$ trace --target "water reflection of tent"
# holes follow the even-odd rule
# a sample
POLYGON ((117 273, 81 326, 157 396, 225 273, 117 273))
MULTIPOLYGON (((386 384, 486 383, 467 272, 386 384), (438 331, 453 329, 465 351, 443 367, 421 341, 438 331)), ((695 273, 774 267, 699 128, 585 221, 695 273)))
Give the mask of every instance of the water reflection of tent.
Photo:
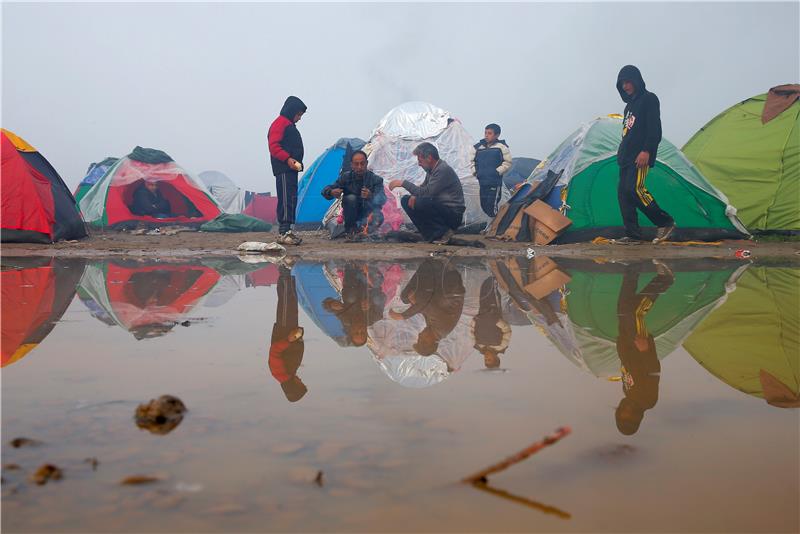
MULTIPOLYGON (((381 269, 384 281, 382 288, 385 298, 383 317, 368 327, 367 345, 378 367, 393 381, 406 387, 419 388, 437 384, 459 369, 471 355, 476 354, 471 328, 472 320, 479 310, 480 286, 488 273, 484 265, 479 262, 454 264, 460 275, 466 290, 462 312, 453 330, 439 342, 437 351, 429 356, 419 356, 413 348, 419 334, 425 327, 425 319, 419 314, 404 320, 396 320, 388 318, 388 311, 393 308, 400 309, 407 307, 400 299, 400 293, 419 267, 420 261, 398 263, 377 262, 376 268, 381 269)), ((324 264, 301 263, 294 266, 293 273, 297 280, 298 299, 306 313, 324 333, 333 339, 341 346, 349 346, 348 337, 339 319, 321 305, 329 297, 339 301, 342 284, 336 273, 340 265, 335 262, 324 264)))
POLYGON ((3 258, 0 278, 2 317, 2 366, 4 367, 21 359, 46 338, 60 319, 72 301, 75 294, 75 288, 83 272, 84 260, 52 258, 3 258))
MULTIPOLYGON (((618 331, 617 305, 625 269, 632 267, 617 263, 597 263, 591 260, 558 258, 558 267, 570 274, 571 279, 564 288, 563 295, 554 302, 550 299, 549 307, 553 314, 549 319, 539 309, 531 313, 531 319, 571 362, 597 376, 610 377, 619 375, 620 363, 616 346, 618 331)), ((669 289, 660 296, 645 318, 647 331, 654 336, 658 358, 662 359, 675 350, 692 330, 722 301, 740 273, 741 264, 708 260, 670 260, 667 264, 674 272, 674 281, 669 289)), ((639 290, 655 276, 655 266, 650 262, 642 262, 634 267, 640 269, 639 290)))
POLYGON ((118 325, 129 331, 138 339, 161 336, 167 333, 186 316, 217 283, 221 275, 214 269, 203 265, 158 263, 148 265, 133 261, 126 262, 104 261, 88 265, 80 282, 81 292, 89 297, 118 325))
POLYGON ((732 387, 750 395, 763 398, 773 405, 783 407, 800 407, 800 270, 796 268, 764 267, 751 267, 738 280, 735 291, 728 297, 727 301, 712 313, 684 342, 684 348, 709 372, 732 387))
POLYGON ((325 310, 322 303, 327 298, 339 299, 339 294, 329 283, 324 271, 324 263, 307 263, 303 262, 295 265, 291 273, 295 276, 298 300, 304 311, 325 334, 335 340, 338 344, 343 346, 347 344, 347 337, 339 320, 336 316, 325 310))

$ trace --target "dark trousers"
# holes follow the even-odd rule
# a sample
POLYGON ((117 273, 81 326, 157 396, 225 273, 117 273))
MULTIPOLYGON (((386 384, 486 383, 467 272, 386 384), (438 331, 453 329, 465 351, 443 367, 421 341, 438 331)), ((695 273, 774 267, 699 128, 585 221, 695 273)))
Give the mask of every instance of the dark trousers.
POLYGON ((650 167, 639 169, 633 164, 620 168, 620 178, 618 188, 618 199, 626 235, 635 239, 642 239, 642 235, 638 220, 637 209, 643 212, 653 224, 659 227, 671 226, 674 222, 673 218, 658 206, 654 198, 646 188, 645 180, 650 167))
POLYGON ((277 217, 279 225, 279 233, 282 234, 288 232, 295 221, 296 210, 298 191, 298 172, 287 172, 276 175, 277 200, 278 198, 277 211, 277 217))
POLYGON ((462 223, 463 209, 459 210, 439 204, 429 198, 416 198, 414 210, 409 207, 408 202, 410 195, 401 197, 401 204, 405 212, 425 240, 432 241, 439 239, 449 230, 456 230, 462 223))
POLYGON ((382 206, 353 194, 342 196, 342 206, 346 233, 360 230, 364 225, 369 224, 368 232, 372 232, 379 229, 384 219, 382 211, 382 206))
POLYGON ((480 204, 484 213, 490 217, 496 216, 502 190, 502 184, 494 186, 480 184, 479 193, 480 191, 480 204))
POLYGON ((291 269, 284 266, 279 266, 279 275, 277 283, 277 300, 276 317, 275 321, 278 326, 287 332, 294 328, 298 327, 298 303, 296 290, 295 279, 291 273, 291 269))

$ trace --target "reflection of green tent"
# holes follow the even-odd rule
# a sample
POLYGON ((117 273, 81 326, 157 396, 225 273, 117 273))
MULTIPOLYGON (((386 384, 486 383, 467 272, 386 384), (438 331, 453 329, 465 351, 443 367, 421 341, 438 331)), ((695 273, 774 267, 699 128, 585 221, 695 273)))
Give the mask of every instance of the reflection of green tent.
MULTIPOLYGON (((616 346, 618 331, 617 303, 626 266, 614 263, 598 264, 591 260, 558 259, 558 266, 570 274, 572 280, 566 285, 564 309, 568 318, 560 324, 540 325, 547 335, 572 362, 597 376, 618 376, 620 367, 616 346)), ((655 338, 657 356, 662 359, 675 350, 692 330, 725 298, 726 290, 738 276, 741 264, 708 260, 699 264, 695 261, 674 260, 666 262, 675 274, 674 283, 656 302, 645 318, 647 329, 655 338)), ((640 266, 639 291, 656 275, 653 263, 643 261, 640 266)))
POLYGON ((706 369, 721 380, 733 387, 748 394, 764 398, 773 405, 800 407, 800 268, 751 267, 737 282, 737 287, 724 304, 706 319, 684 343, 685 349, 706 369))
MULTIPOLYGON (((765 123, 761 120, 769 94, 761 94, 743 101, 722 112, 703 127, 690 139, 683 149, 686 155, 713 185, 725 193, 737 208, 739 217, 749 230, 789 230, 800 231, 800 99, 765 123)), ((770 95, 777 89, 800 91, 800 85, 775 87, 770 95)))

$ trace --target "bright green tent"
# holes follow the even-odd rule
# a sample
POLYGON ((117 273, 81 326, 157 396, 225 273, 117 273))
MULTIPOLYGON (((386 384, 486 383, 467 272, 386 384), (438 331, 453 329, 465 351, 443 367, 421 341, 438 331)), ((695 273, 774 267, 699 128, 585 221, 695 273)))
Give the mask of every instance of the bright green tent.
MULTIPOLYGON (((640 273, 637 291, 641 291, 656 275, 655 266, 649 261, 638 261, 627 266, 619 263, 598 264, 592 260, 558 258, 558 266, 571 277, 563 292, 564 296, 559 307, 559 322, 550 321, 534 311, 528 315, 531 320, 573 364, 599 377, 613 377, 619 375, 621 363, 617 353, 616 340, 618 336, 619 318, 617 314, 619 296, 626 270, 634 269, 640 273)), ((644 319, 648 332, 653 335, 658 357, 662 359, 675 350, 689 334, 707 315, 724 301, 727 293, 745 267, 739 262, 723 262, 716 260, 693 260, 677 259, 666 262, 674 273, 674 282, 657 300, 644 319)))
POLYGON ((764 398, 771 404, 784 407, 800 407, 800 268, 751 267, 740 278, 734 291, 723 305, 716 310, 684 341, 684 348, 708 371, 732 387, 753 396, 764 398))
POLYGON ((684 153, 695 164, 711 183, 726 194, 737 208, 739 218, 750 231, 788 230, 800 232, 800 101, 796 101, 787 109, 766 124, 762 124, 762 114, 768 94, 761 94, 739 103, 719 114, 696 133, 683 148, 684 153))
MULTIPOLYGON (((586 241, 598 236, 621 237, 624 232, 617 196, 619 174, 616 153, 621 140, 622 123, 618 115, 594 119, 569 136, 531 175, 529 182, 542 181, 550 170, 563 173, 553 191, 545 200, 552 206, 558 208, 573 221, 567 232, 559 237, 560 243, 586 241)), ((656 164, 649 173, 645 183, 660 206, 673 216, 677 225, 673 240, 740 238, 746 236, 746 230, 736 217, 736 210, 728 201, 727 197, 707 181, 673 144, 665 139, 659 145, 656 164)), ((655 228, 641 212, 638 217, 646 236, 655 236, 655 228)))

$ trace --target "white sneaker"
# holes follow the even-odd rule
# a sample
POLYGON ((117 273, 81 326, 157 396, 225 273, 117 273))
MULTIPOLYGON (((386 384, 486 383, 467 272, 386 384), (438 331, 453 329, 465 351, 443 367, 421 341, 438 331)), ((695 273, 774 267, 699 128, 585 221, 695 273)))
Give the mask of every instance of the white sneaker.
POLYGON ((290 231, 286 232, 286 233, 279 237, 279 243, 289 245, 300 245, 302 242, 302 238, 301 238, 290 231), (280 241, 281 237, 284 240, 280 241))

